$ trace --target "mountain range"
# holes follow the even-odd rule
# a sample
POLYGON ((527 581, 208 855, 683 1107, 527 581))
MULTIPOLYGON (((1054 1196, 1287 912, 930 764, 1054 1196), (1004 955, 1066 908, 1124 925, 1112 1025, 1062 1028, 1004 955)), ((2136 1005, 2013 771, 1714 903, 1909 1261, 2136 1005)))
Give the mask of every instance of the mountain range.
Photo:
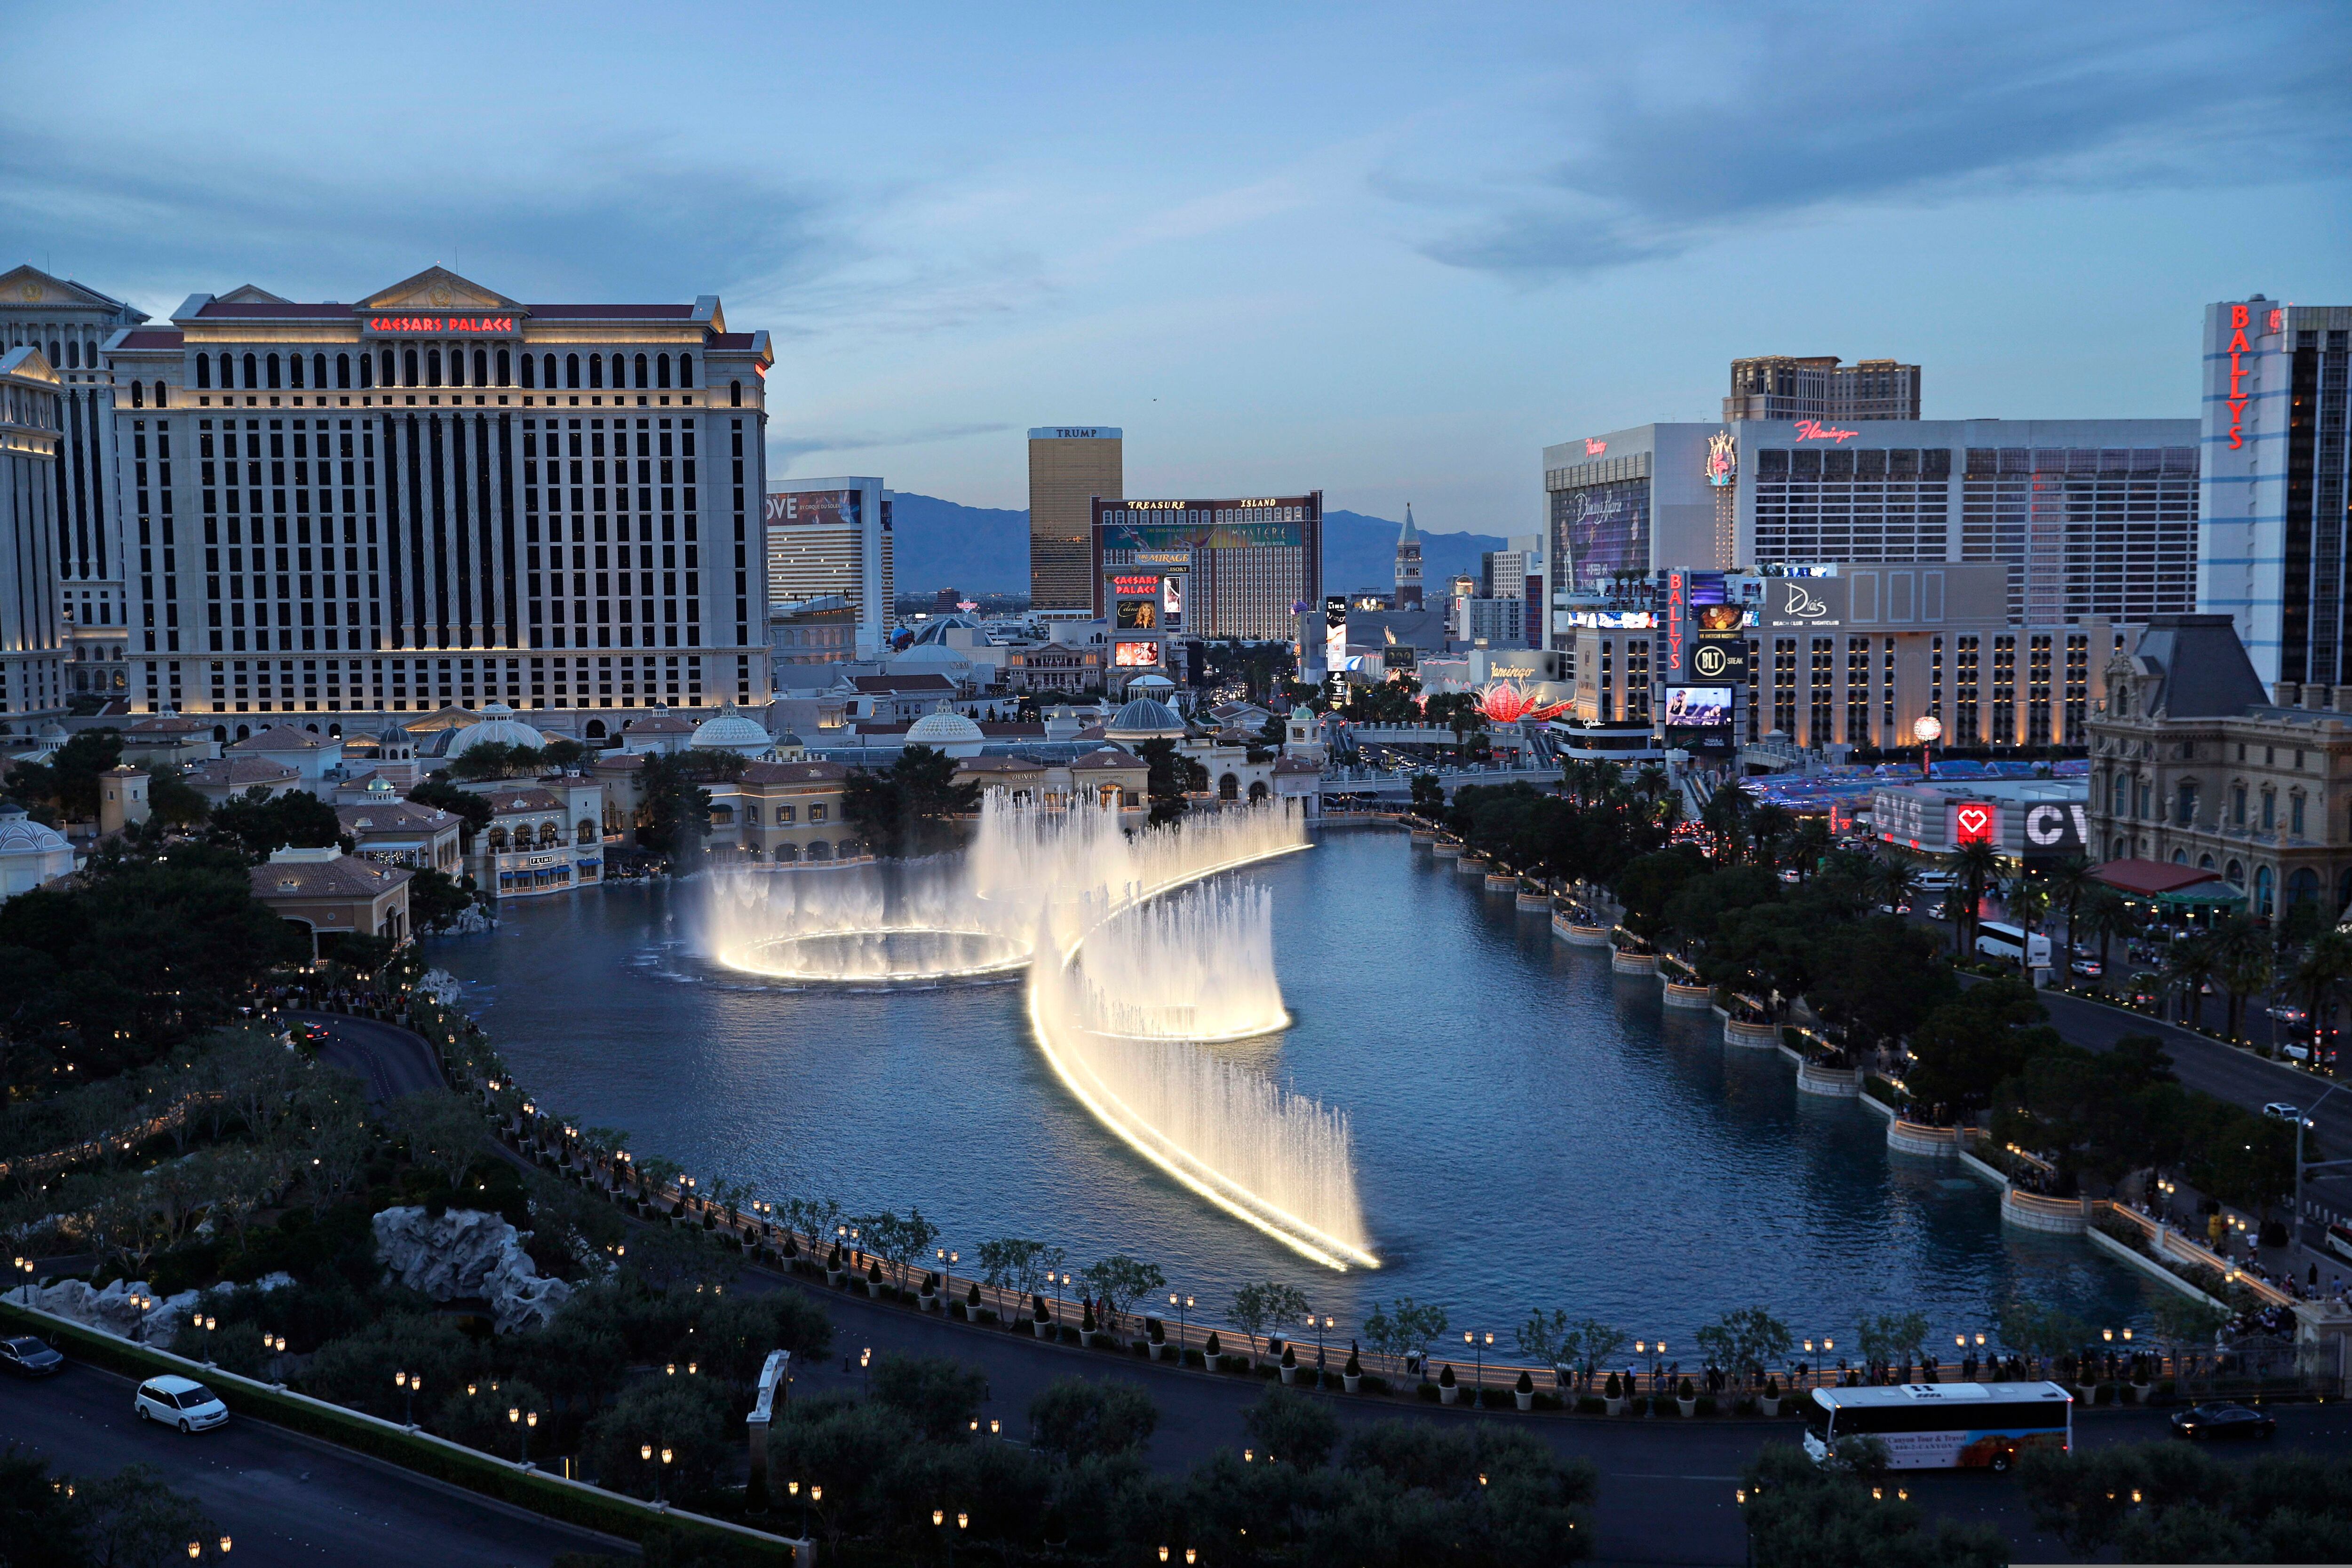
MULTIPOLYGON (((911 492, 890 492, 897 589, 902 595, 923 595, 950 585, 970 593, 1022 593, 1028 587, 1028 512, 1024 510, 979 508, 911 492)), ((1326 591, 1337 593, 1393 586, 1394 545, 1402 522, 1341 510, 1325 513, 1324 567, 1326 591)), ((1477 575, 1481 552, 1504 548, 1503 537, 1467 532, 1442 533, 1423 531, 1423 574, 1433 598, 1454 574, 1477 575)))

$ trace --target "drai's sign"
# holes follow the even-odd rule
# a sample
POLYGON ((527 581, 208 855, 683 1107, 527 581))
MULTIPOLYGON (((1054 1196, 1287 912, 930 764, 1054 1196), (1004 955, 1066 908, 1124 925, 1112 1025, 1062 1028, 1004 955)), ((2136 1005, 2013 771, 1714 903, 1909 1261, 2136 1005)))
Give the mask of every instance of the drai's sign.
POLYGON ((1847 584, 1843 579, 1829 577, 1781 577, 1768 580, 1765 624, 1776 627, 1831 627, 1843 622, 1847 606, 1847 584))

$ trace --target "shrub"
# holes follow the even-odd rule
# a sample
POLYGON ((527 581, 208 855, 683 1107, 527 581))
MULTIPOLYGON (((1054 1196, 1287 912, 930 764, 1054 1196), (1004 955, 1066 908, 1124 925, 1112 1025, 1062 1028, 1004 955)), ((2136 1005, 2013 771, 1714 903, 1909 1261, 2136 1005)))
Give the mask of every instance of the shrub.
POLYGON ((1606 1399, 1617 1399, 1624 1396, 1619 1373, 1612 1372, 1608 1374, 1604 1389, 1606 1399))
POLYGON ((1205 1356, 1207 1364, 1211 1370, 1215 1370, 1219 1367, 1223 1352, 1219 1334, 1212 1330, 1205 1343, 1205 1356))
POLYGON ((1034 1448, 1070 1463, 1084 1456, 1107 1457, 1140 1447, 1156 1429, 1158 1410, 1147 1394, 1130 1383, 1098 1383, 1077 1377, 1058 1378, 1032 1400, 1028 1408, 1034 1448))
POLYGON ((1362 1369, 1357 1353, 1352 1348, 1343 1369, 1343 1375, 1361 1378, 1362 1369))
POLYGON ((1578 1414, 1590 1415, 1605 1415, 1606 1404, 1601 1397, 1586 1394, 1577 1399, 1575 1408, 1578 1414))
POLYGON ((1438 1381, 1441 1387, 1454 1387, 1458 1384, 1454 1366, 1449 1363, 1444 1365, 1438 1381))
POLYGON ((1534 1383, 1528 1372, 1523 1370, 1517 1380, 1515 1386, 1515 1393, 1525 1394, 1532 1394, 1534 1390, 1534 1383))

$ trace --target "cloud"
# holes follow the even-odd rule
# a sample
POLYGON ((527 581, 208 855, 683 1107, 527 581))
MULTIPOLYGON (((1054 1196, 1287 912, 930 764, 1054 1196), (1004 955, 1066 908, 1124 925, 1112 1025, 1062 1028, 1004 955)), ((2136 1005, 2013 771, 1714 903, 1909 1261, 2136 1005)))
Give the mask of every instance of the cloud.
POLYGON ((955 440, 975 436, 997 434, 1015 428, 1012 425, 1001 422, 941 425, 890 436, 851 436, 793 437, 772 437, 768 443, 769 450, 788 464, 793 458, 822 452, 845 452, 886 447, 894 448, 955 440))
POLYGON ((140 153, 17 126, 6 129, 12 153, 0 172, 0 230, 41 235, 65 265, 114 292, 133 291, 171 309, 192 289, 218 292, 249 280, 287 296, 341 298, 395 281, 436 260, 503 292, 535 300, 680 300, 755 282, 768 289, 807 279, 843 260, 834 203, 814 189, 626 149, 583 147, 552 180, 478 164, 464 180, 445 180, 429 168, 350 168, 330 176, 247 161, 214 162, 152 146, 140 153))
MULTIPOLYGON (((1708 56, 1676 64, 1654 46, 1598 50, 1607 73, 1578 73, 1551 107, 1552 143, 1485 180, 1457 177, 1433 200, 1426 174, 1390 169, 1376 184, 1391 199, 1434 209, 1475 205, 1481 213, 1421 242, 1423 252, 1446 264, 1539 279, 1670 258, 1749 226, 1790 221, 1829 208, 1940 201, 2032 188, 2175 188, 2341 170, 2352 147, 2352 89, 2340 65, 2352 52, 2352 11, 2284 6, 2235 20, 2210 12, 2038 10, 2016 5, 1963 12, 1925 7, 1786 13, 1709 24, 1708 56)), ((1687 51, 1692 39, 1679 28, 1671 48, 1687 51)))

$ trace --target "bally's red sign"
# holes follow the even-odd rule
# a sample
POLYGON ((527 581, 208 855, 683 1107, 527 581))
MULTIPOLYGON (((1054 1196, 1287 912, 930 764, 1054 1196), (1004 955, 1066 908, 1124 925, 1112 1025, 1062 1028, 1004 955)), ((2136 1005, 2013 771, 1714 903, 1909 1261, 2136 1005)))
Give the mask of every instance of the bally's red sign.
POLYGON ((1953 806, 1953 841, 1957 844, 1981 842, 1999 844, 1999 819, 1997 805, 1986 802, 1960 802, 1953 806))

